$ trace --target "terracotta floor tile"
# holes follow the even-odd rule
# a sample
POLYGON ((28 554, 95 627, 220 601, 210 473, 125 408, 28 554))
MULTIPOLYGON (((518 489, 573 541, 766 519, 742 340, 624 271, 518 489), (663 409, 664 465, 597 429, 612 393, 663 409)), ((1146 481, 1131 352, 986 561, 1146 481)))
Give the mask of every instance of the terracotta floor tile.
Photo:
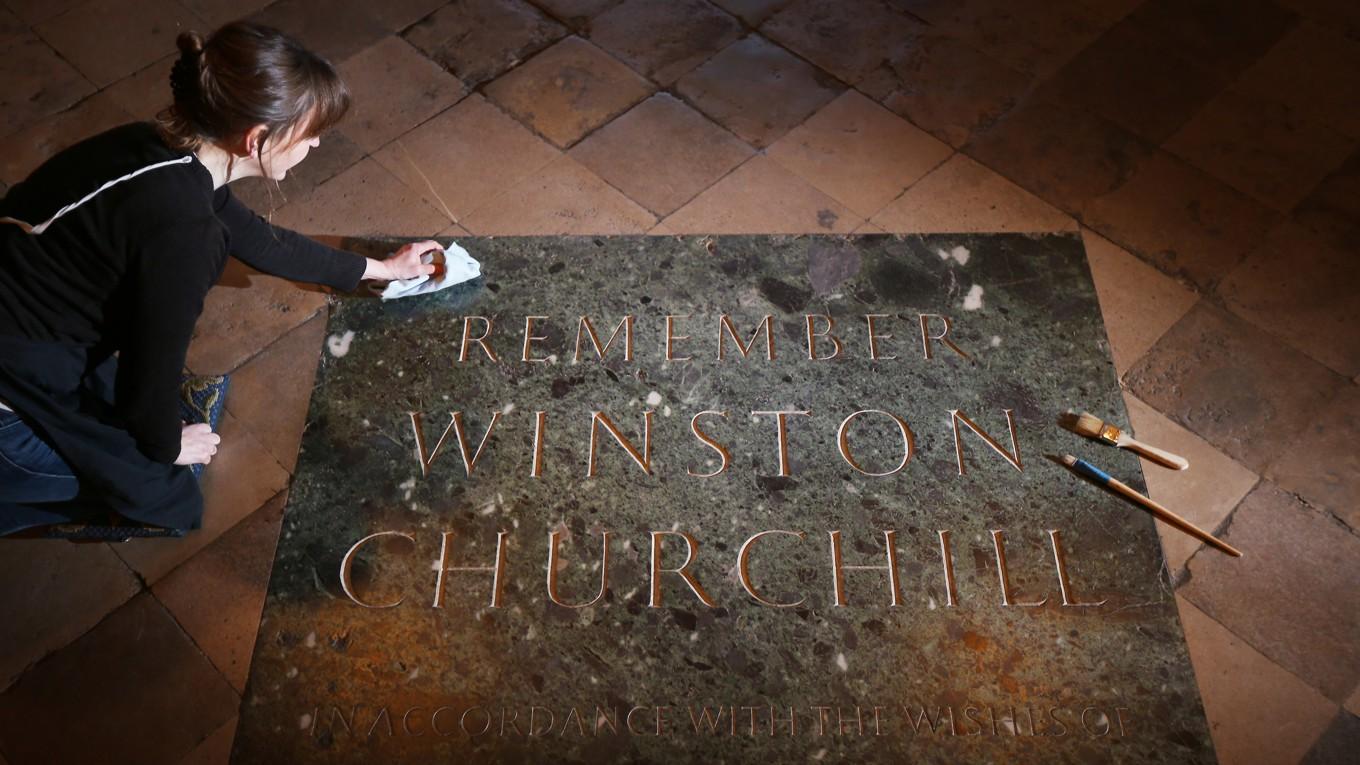
POLYGON ((187 357, 187 367, 196 374, 225 374, 234 370, 265 347, 324 308, 326 297, 324 293, 302 289, 290 282, 260 273, 233 259, 228 262, 221 281, 208 294, 202 314, 197 322, 187 357))
POLYGON ((6 616, 0 623, 0 690, 6 688, 26 667, 85 633, 102 618, 138 592, 141 585, 132 572, 107 545, 75 545, 59 540, 24 540, 0 539, 0 612, 6 616))
POLYGON ((1131 13, 1129 18, 1163 36, 1185 56, 1199 65, 1230 77, 1235 76, 1266 53, 1296 22, 1296 16, 1271 0, 1148 0, 1131 13))
POLYGON ((890 232, 869 221, 865 221, 852 232, 852 234, 860 235, 875 234, 886 234, 890 232))
MULTIPOLYGON (((1214 533, 1238 504, 1256 485, 1258 476, 1189 431, 1177 425, 1133 395, 1126 393, 1124 397, 1130 418, 1129 423, 1112 423, 1144 442, 1182 456, 1191 464, 1185 471, 1169 470, 1145 459, 1141 460, 1143 473, 1150 497, 1207 531, 1214 533)), ((1179 577, 1191 556, 1204 545, 1198 540, 1160 521, 1156 525, 1167 566, 1173 578, 1179 577)), ((1102 419, 1110 414, 1092 412, 1102 419)))
POLYGON ((72 108, 43 119, 0 139, 0 179, 11 185, 23 180, 34 169, 58 151, 83 139, 133 120, 131 116, 118 107, 106 93, 99 93, 82 101, 72 108))
POLYGON ((1031 87, 1032 77, 1009 67, 953 38, 933 32, 908 35, 892 56, 858 82, 856 87, 882 103, 888 108, 953 146, 960 147, 967 143, 977 130, 993 123, 1003 114, 1015 106, 1031 87))
POLYGON ((174 763, 236 712, 239 697, 158 602, 148 594, 141 594, 111 614, 93 630, 37 667, 0 696, 0 740, 11 764, 84 763, 153 765, 174 763), (78 726, 79 735, 72 735, 73 720, 78 726))
POLYGON ((828 75, 757 35, 751 35, 728 47, 678 82, 675 89, 678 94, 740 137, 759 148, 769 145, 839 94, 844 87, 828 75))
POLYGON ((1229 184, 1280 211, 1287 212, 1306 196, 1330 173, 1338 168, 1356 147, 1355 141, 1315 121, 1308 115, 1286 105, 1229 89, 1220 94, 1165 143, 1166 149, 1229 184))
POLYGON ((372 158, 366 158, 322 184, 305 196, 292 200, 273 215, 274 224, 307 233, 361 236, 430 236, 448 226, 450 217, 423 199, 420 193, 403 182, 372 158))
POLYGON ((92 0, 62 15, 37 25, 34 30, 90 81, 102 87, 140 70, 176 50, 175 39, 180 30, 202 28, 202 21, 174 0, 92 0))
POLYGON ((448 3, 447 0, 386 0, 383 2, 370 4, 370 13, 391 32, 400 32, 448 3))
POLYGON ((873 217, 873 222, 890 231, 904 233, 939 232, 1068 231, 1077 229, 1077 223, 1069 216, 962 154, 957 154, 912 186, 873 217))
POLYGON ((239 718, 233 717, 202 741, 185 757, 177 765, 228 765, 239 718))
POLYGON ((486 87, 485 93, 511 114, 561 148, 567 148, 595 129, 651 94, 655 88, 648 81, 595 46, 574 35, 557 43, 486 87))
POLYGON ((0 136, 6 136, 39 120, 67 108, 95 91, 95 87, 45 42, 35 37, 27 36, 5 47, 0 60, 0 79, 7 84, 0 92, 0 136))
POLYGON ((670 94, 658 93, 607 124, 571 149, 569 155, 655 214, 666 215, 672 212, 754 153, 749 146, 670 94))
POLYGON ((1178 596, 1177 603, 1219 762, 1229 765, 1295 765, 1331 720, 1335 706, 1315 690, 1261 654, 1185 599, 1178 596))
POLYGON ((227 411, 218 430, 222 438, 218 453, 204 471, 201 485, 205 500, 205 510, 201 528, 179 539, 136 539, 115 546, 115 552, 151 586, 180 564, 194 556, 242 519, 248 516, 288 486, 289 475, 240 422, 227 411))
POLYGON ((1298 13, 1303 17, 1328 27, 1340 30, 1348 30, 1352 37, 1356 37, 1360 30, 1360 7, 1349 0, 1276 0, 1279 4, 1298 13))
POLYGON ((286 500, 286 493, 281 493, 230 529, 216 540, 159 581, 152 589, 154 594, 225 677, 239 695, 244 690, 267 591, 286 500))
POLYGON ((375 43, 390 32, 371 10, 376 4, 358 0, 279 0, 250 18, 251 20, 278 28, 301 41, 305 47, 335 63, 342 61, 375 43))
POLYGON ((1360 263, 1353 254, 1330 246, 1298 224, 1286 223, 1273 229, 1241 265, 1228 274, 1218 288, 1218 293, 1230 310, 1325 364, 1347 378, 1360 374, 1360 332, 1355 331, 1360 322, 1360 263))
POLYGON ((1039 76, 1050 75, 1097 38, 1110 25, 1117 21, 1117 16, 1080 0, 1028 0, 1024 2, 999 3, 994 0, 893 0, 894 4, 927 21, 938 30, 990 55, 1015 69, 1039 76))
POLYGON ((473 94, 455 106, 389 145, 375 155, 375 159, 439 210, 450 212, 455 220, 460 220, 497 195, 538 171, 558 156, 559 152, 477 94, 473 94))
POLYGON ((1235 510, 1223 539, 1243 551, 1243 558, 1233 558, 1205 547, 1189 563, 1189 581, 1179 589, 1182 595, 1262 653, 1338 703, 1345 700, 1360 679, 1360 655, 1355 650, 1355 636, 1360 633, 1360 540, 1326 515, 1306 507, 1289 494, 1264 481, 1235 510))
POLYGON ((757 155, 666 219, 666 231, 683 234, 698 233, 728 234, 749 233, 847 233, 863 222, 854 213, 767 157, 757 155))
POLYGON ((353 105, 343 124, 346 135, 367 152, 372 152, 454 104, 469 92, 463 84, 400 37, 388 36, 340 64, 340 72, 353 95, 353 105))
POLYGON ((1184 278, 1202 289, 1209 289, 1243 260, 1280 216, 1252 199, 1160 150, 1149 158, 1125 185, 1090 202, 1082 213, 1084 223, 1124 247, 1138 254, 1170 274, 1184 278))
POLYGON ((1242 320, 1202 300, 1183 317, 1124 378, 1132 393, 1258 473, 1278 457, 1279 446, 1301 431, 1319 408, 1350 382, 1242 320))
POLYGON ((321 351, 324 346, 327 315, 323 310, 302 325, 281 337, 232 373, 228 409, 290 474, 295 468, 301 438, 305 429, 310 399, 321 351))
POLYGON ((857 91, 847 91, 767 149, 767 155, 865 218, 871 217, 911 185, 944 162, 954 152, 950 147, 875 103, 857 91))
POLYGON ((1198 295, 1089 229, 1083 229, 1083 238, 1118 374, 1122 377, 1198 300, 1198 295))
POLYGON ((588 29, 592 18, 601 14, 623 0, 534 0, 534 4, 545 12, 577 32, 588 29))
POLYGON ((924 23, 879 0, 848 2, 841 0, 795 0, 760 26, 761 33, 850 84, 855 84, 891 56, 904 38, 926 30, 924 23))
POLYGON ((1295 218, 1326 238, 1337 247, 1354 251, 1360 247, 1360 150, 1350 156, 1343 165, 1325 179, 1299 204, 1294 213, 1295 218))
POLYGON ((165 57, 107 87, 105 92, 116 104, 137 120, 150 121, 161 111, 172 104, 173 99, 169 83, 170 70, 178 57, 177 53, 165 57))
POLYGON ((8 50, 11 45, 32 37, 28 24, 21 19, 8 8, 0 6, 0 50, 8 50))
POLYGON ((205 35, 227 23, 253 14, 271 4, 275 0, 179 0, 177 1, 203 20, 204 24, 198 31, 205 35))
POLYGON ((1005 115, 993 125, 977 133, 962 151, 1047 201, 1070 213, 1079 213, 1092 199, 1108 193, 1124 184, 1153 150, 1146 142, 1110 122, 1075 107, 1045 102, 1032 95, 1005 115))
POLYGON ((284 180, 275 187, 273 181, 258 177, 244 178, 231 183, 232 193, 248 206, 269 219, 272 213, 295 199, 303 198, 319 185, 351 167, 365 157, 364 151, 341 131, 333 129, 322 136, 319 145, 311 150, 304 161, 289 171, 284 180))
POLYGON ((5 0, 5 5, 27 24, 37 24, 61 14, 81 4, 84 0, 5 0))
POLYGON ((1356 752, 1360 752, 1360 717, 1343 710, 1334 717, 1332 722, 1301 761, 1299 765, 1345 765, 1355 759, 1356 752))
POLYGON ((1342 388, 1334 399, 1312 414, 1303 430, 1290 441, 1281 444, 1279 458, 1266 469, 1266 475, 1285 489, 1298 495, 1315 507, 1332 513, 1356 532, 1360 534, 1360 507, 1355 500, 1360 494, 1360 454, 1354 447, 1355 439, 1360 436, 1360 388, 1352 385, 1342 388))
POLYGON ((749 25, 753 27, 759 26, 762 22, 789 4, 793 0, 710 0, 716 5, 741 18, 749 25))
POLYGON ((642 74, 663 85, 668 85, 743 35, 742 23, 705 0, 627 0, 591 20, 589 40, 642 74))
POLYGON ((638 234, 654 226, 655 217, 570 158, 563 156, 482 207, 460 223, 477 236, 513 235, 638 234))
POLYGON ((445 6, 407 29, 402 35, 418 48, 440 63, 469 87, 475 87, 498 76, 567 34, 566 28, 523 0, 460 0, 445 6))
POLYGON ((1237 84, 1238 89, 1269 99, 1280 99, 1297 110, 1353 138, 1360 139, 1360 100, 1350 95, 1360 91, 1360 40, 1346 36, 1342 31, 1305 21, 1298 25, 1274 47, 1242 75, 1237 84))
POLYGON ((1109 30, 1074 58, 1041 87, 1057 97, 1101 115, 1145 139, 1158 143, 1170 136, 1229 82, 1227 77, 1201 68, 1183 55, 1179 47, 1165 36, 1145 28, 1131 19, 1126 19, 1109 30))

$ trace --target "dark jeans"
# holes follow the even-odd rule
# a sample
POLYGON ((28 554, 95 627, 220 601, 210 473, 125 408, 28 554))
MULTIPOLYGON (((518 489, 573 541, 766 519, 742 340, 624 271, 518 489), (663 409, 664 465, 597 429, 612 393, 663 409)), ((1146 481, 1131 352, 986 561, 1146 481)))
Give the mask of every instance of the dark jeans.
MULTIPOLYGON (((38 503, 62 501, 74 498, 78 491, 78 482, 66 462, 15 413, 0 408, 0 503, 38 503)), ((65 516, 54 514, 49 518, 41 511, 23 513, 22 517, 13 517, 0 507, 0 535, 32 526, 67 520, 65 516)))

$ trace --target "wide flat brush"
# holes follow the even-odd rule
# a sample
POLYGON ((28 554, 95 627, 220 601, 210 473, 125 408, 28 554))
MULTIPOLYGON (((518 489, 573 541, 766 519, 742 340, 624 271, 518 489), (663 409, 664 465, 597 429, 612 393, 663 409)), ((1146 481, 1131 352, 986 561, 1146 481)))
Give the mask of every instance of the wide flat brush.
POLYGON ((1106 423, 1089 413, 1083 412, 1078 415, 1068 415, 1063 424, 1075 433, 1116 447, 1128 449, 1156 463, 1172 469, 1183 470, 1188 468, 1188 461, 1182 457, 1162 449, 1151 446, 1135 439, 1117 427, 1106 423))

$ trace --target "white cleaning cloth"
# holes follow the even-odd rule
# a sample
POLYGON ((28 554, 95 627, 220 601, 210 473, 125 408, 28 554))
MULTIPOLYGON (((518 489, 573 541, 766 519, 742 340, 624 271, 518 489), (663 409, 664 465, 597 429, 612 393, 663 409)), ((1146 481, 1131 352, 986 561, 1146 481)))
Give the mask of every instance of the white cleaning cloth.
POLYGON ((481 264, 456 243, 451 243, 444 251, 432 250, 423 254, 422 263, 442 266, 443 273, 433 278, 429 275, 423 275, 410 279, 390 282, 380 293, 381 298, 385 300, 428 294, 474 279, 481 274, 481 264))

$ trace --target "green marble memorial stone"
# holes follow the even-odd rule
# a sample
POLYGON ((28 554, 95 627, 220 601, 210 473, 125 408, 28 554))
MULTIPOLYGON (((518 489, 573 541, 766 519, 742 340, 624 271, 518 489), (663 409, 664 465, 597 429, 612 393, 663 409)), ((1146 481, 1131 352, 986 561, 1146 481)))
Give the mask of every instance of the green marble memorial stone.
MULTIPOLYGON (((1118 424, 1128 422, 1080 237, 1023 235, 468 238, 459 242, 483 264, 483 278, 430 296, 388 302, 352 295, 335 303, 239 721, 233 763, 638 762, 1213 762, 1212 748, 1151 516, 1056 465, 1048 456, 1075 453, 1142 489, 1137 458, 1061 430, 1058 415, 1075 408, 1118 424), (423 469, 411 412, 418 412, 429 474, 423 469), (606 345, 602 361, 581 316, 606 345)), ((348 242, 361 252, 389 253, 394 242, 348 242)))

